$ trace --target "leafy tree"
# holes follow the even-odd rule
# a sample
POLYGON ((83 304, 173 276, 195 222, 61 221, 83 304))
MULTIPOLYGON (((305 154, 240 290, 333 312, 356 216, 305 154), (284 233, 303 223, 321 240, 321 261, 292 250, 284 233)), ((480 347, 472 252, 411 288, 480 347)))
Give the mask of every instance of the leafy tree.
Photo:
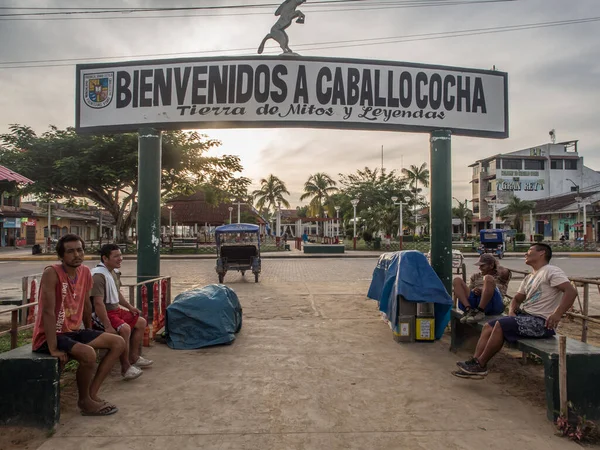
MULTIPOLYGON (((80 135, 72 128, 61 130, 55 127, 39 136, 28 126, 12 125, 9 133, 0 136, 0 164, 5 164, 36 182, 24 188, 22 192, 35 194, 45 201, 56 199, 66 199, 70 201, 80 198, 85 198, 106 209, 115 219, 119 241, 124 241, 137 213, 138 175, 138 135, 132 133, 109 135, 80 135)), ((217 202, 230 186, 234 174, 243 170, 238 156, 209 157, 204 154, 221 143, 194 132, 175 131, 162 133, 162 194, 165 199, 181 194, 188 195, 200 189, 209 191, 214 190, 208 197, 217 202)))
MULTIPOLYGON (((461 219, 464 229, 465 220, 466 218, 466 223, 470 223, 472 216, 472 211, 468 209, 467 204, 467 199, 463 202, 458 201, 459 207, 452 207, 452 212, 453 216, 461 219)), ((466 230, 463 230, 463 234, 466 234, 466 230)))
POLYGON ((256 201, 256 208, 262 211, 266 206, 267 212, 274 211, 277 204, 280 203, 288 208, 291 206, 284 196, 283 194, 290 195, 289 191, 288 191, 284 182, 277 177, 271 174, 266 179, 264 178, 260 180, 261 188, 254 191, 252 195, 256 201))
POLYGON ((524 201, 515 196, 513 196, 507 206, 503 208, 499 211, 499 215, 503 218, 506 218, 510 216, 513 216, 512 222, 518 233, 522 232, 523 222, 523 217, 531 211, 535 209, 535 202, 531 201, 524 201))
POLYGON ((406 177, 409 181, 409 183, 416 192, 418 192, 418 185, 420 181, 425 187, 429 187, 429 176, 430 174, 427 168, 427 163, 423 163, 418 167, 412 164, 409 169, 403 168, 402 172, 406 177))
POLYGON ((336 182, 327 173, 315 173, 317 174, 310 175, 304 186, 304 193, 300 198, 300 200, 310 199, 309 208, 309 212, 312 216, 318 214, 322 216, 325 205, 330 217, 333 217, 334 207, 330 200, 330 196, 337 192, 336 182))
MULTIPOLYGON (((357 210, 357 216, 366 219, 369 227, 379 226, 389 221, 387 219, 374 217, 378 214, 383 214, 384 209, 376 208, 377 205, 388 207, 395 211, 394 216, 398 228, 399 214, 398 205, 392 206, 392 196, 401 199, 412 199, 406 185, 406 181, 398 176, 396 171, 386 172, 380 172, 378 168, 372 169, 367 167, 349 175, 340 174, 341 193, 332 197, 334 202, 342 207, 340 216, 349 221, 353 218, 354 211, 351 203, 351 199, 359 199, 357 210), (367 210, 371 206, 371 213, 367 210)), ((407 223, 409 203, 404 202, 403 209, 405 227, 407 223)), ((377 229, 373 228, 373 231, 385 230, 387 226, 377 229)))
POLYGON ((296 207, 296 211, 297 217, 304 218, 308 217, 308 213, 309 207, 306 205, 302 206, 298 206, 296 207))

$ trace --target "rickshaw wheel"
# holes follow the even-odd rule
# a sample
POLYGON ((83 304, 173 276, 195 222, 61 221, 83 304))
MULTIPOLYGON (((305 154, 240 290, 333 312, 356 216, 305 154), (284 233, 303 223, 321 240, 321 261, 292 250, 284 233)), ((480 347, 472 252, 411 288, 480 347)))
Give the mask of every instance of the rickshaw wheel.
POLYGON ((224 276, 223 274, 218 274, 219 282, 219 284, 223 284, 224 276))
POLYGON ((258 283, 259 279, 259 274, 257 273, 253 274, 255 275, 255 283, 258 283))

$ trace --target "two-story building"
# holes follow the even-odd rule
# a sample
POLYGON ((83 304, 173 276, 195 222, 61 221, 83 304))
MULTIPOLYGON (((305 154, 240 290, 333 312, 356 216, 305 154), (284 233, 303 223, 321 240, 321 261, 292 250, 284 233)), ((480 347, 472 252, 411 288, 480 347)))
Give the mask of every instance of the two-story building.
MULTIPOLYGON (((479 160, 469 166, 473 168, 472 181, 473 222, 479 230, 491 227, 493 204, 496 204, 497 211, 508 204, 511 198, 515 196, 522 200, 536 201, 573 193, 596 190, 600 187, 600 173, 585 166, 583 159, 578 153, 577 148, 578 140, 559 143, 549 143, 505 154, 499 154, 479 160)), ((497 225, 501 224, 501 220, 497 217, 497 225)))

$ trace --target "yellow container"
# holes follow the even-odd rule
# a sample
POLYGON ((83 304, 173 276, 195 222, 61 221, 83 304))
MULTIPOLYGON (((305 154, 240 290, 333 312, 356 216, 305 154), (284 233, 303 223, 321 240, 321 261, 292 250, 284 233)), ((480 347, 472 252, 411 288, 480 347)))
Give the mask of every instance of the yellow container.
POLYGON ((421 318, 417 317, 415 329, 416 333, 415 339, 418 341, 434 341, 435 337, 435 318, 421 318))

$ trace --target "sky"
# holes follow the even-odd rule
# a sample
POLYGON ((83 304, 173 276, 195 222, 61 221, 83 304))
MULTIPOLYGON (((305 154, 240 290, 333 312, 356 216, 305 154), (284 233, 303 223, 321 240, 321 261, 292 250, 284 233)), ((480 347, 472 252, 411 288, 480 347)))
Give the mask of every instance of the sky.
MULTIPOLYGON (((299 7, 306 14, 306 22, 289 27, 290 47, 302 56, 348 57, 412 62, 484 69, 496 68, 509 74, 509 138, 504 140, 452 136, 452 195, 460 199, 471 198, 471 169, 467 166, 480 158, 548 143, 550 129, 556 129, 557 142, 579 139, 579 150, 586 166, 600 171, 600 137, 598 129, 600 63, 600 0, 520 0, 483 3, 456 1, 361 0, 351 5, 326 6, 310 1, 299 7), (599 21, 500 33, 366 45, 368 39, 540 23, 597 17, 599 21), (352 45, 312 45, 326 42, 356 40, 352 45)), ((189 12, 131 14, 96 15, 83 20, 59 19, 55 16, 1 18, 24 10, 0 9, 0 133, 6 132, 10 124, 26 124, 40 134, 51 124, 61 128, 75 125, 75 63, 228 55, 251 55, 275 21, 276 5, 265 8, 227 9, 208 13, 189 12)), ((383 145, 383 167, 388 171, 429 162, 429 135, 425 133, 271 128, 249 129, 205 130, 208 135, 223 142, 212 154, 239 154, 244 168, 243 176, 253 179, 252 189, 259 188, 259 180, 273 173, 285 182, 291 194, 289 200, 292 206, 304 204, 298 200, 308 176, 322 171, 337 179, 339 173, 347 174, 365 167, 380 167, 383 145)), ((79 0, 0 0, 0 7, 113 7, 174 7, 271 3, 266 0, 202 0, 108 0, 101 3, 79 0)), ((271 40, 264 54, 277 55, 281 51, 271 40)))

